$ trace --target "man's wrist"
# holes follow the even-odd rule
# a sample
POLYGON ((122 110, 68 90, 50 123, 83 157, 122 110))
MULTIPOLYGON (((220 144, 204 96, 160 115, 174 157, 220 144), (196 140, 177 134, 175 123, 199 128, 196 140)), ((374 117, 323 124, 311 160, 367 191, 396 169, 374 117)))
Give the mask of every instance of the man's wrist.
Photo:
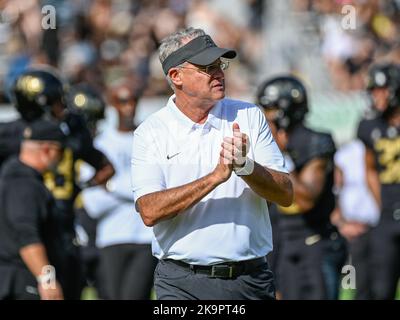
POLYGON ((247 157, 246 156, 246 160, 243 166, 241 167, 236 167, 233 169, 236 175, 239 176, 251 175, 253 173, 254 169, 254 162, 251 158, 247 157))

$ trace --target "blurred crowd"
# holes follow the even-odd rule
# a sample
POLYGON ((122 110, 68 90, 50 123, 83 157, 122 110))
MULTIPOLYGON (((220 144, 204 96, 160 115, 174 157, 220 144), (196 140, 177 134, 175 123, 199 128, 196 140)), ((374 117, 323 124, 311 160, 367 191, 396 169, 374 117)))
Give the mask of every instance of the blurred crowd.
POLYGON ((324 66, 329 72, 332 88, 343 92, 363 90, 368 69, 372 62, 400 62, 399 37, 400 2, 395 0, 391 1, 373 0, 366 1, 358 0, 295 0, 290 2, 293 11, 291 15, 301 17, 306 39, 312 39, 313 34, 316 38, 318 55, 322 56, 324 66))
MULTIPOLYGON (((219 44, 226 47, 233 47, 240 52, 240 61, 231 70, 232 74, 228 89, 238 95, 247 91, 252 81, 251 71, 255 71, 260 58, 261 17, 263 13, 263 1, 256 0, 246 1, 235 1, 240 12, 236 13, 237 19, 226 14, 226 8, 230 5, 230 1, 220 1, 160 0, 155 1, 139 0, 135 1, 125 0, 82 0, 70 1, 8 0, 0 2, 1 20, 0 58, 2 62, 0 72, 3 90, 7 90, 16 74, 27 65, 43 63, 59 67, 63 74, 73 83, 88 81, 99 89, 103 89, 118 78, 124 77, 136 83, 138 87, 145 91, 145 96, 164 95, 170 92, 159 64, 156 50, 161 39, 172 32, 186 25, 195 25, 201 27, 214 37, 219 44), (47 13, 42 13, 41 8, 46 5, 53 5, 56 10, 56 29, 43 29, 40 23, 47 13)), ((2 92, 2 100, 7 99, 6 92, 2 92)))
POLYGON ((327 65, 335 88, 341 90, 361 90, 364 86, 364 81, 368 68, 372 61, 400 62, 398 31, 399 33, 400 1, 382 1, 378 0, 366 1, 352 1, 340 0, 336 1, 318 0, 311 1, 305 0, 294 1, 296 10, 308 10, 315 18, 316 25, 321 35, 321 49, 323 58, 327 65), (353 29, 349 19, 354 19, 353 29), (347 4, 353 8, 343 7, 347 4), (345 28, 347 23, 347 31, 345 28))
MULTIPOLYGON (((277 57, 265 55, 262 50, 276 46, 273 36, 265 35, 265 28, 271 26, 265 17, 279 16, 270 3, 260 0, 213 1, 207 0, 159 0, 155 1, 103 0, 43 0, 2 0, 0 4, 0 57, 1 99, 7 102, 7 89, 19 70, 30 64, 46 63, 58 67, 72 83, 89 81, 101 90, 117 78, 127 77, 145 91, 145 96, 165 95, 170 92, 158 62, 156 50, 161 39, 175 30, 186 25, 193 25, 203 28, 222 46, 235 48, 239 53, 239 59, 229 70, 228 94, 240 97, 254 91, 253 87, 261 75, 259 65, 270 60, 274 61, 277 57), (47 4, 56 8, 56 29, 42 29, 41 21, 47 13, 40 10, 47 4)), ((332 88, 342 91, 359 90, 363 88, 366 73, 372 61, 400 61, 398 34, 400 5, 399 1, 371 0, 367 1, 353 0, 283 0, 287 5, 283 17, 301 19, 301 27, 291 31, 294 39, 305 31, 306 41, 300 45, 307 46, 307 40, 316 38, 316 49, 323 59, 324 66, 329 72, 332 88), (345 5, 351 5, 353 9, 343 9, 345 5), (354 16, 355 22, 349 22, 354 16)), ((279 33, 279 29, 272 28, 274 33, 279 33)), ((280 72, 289 70, 276 70, 280 72)))

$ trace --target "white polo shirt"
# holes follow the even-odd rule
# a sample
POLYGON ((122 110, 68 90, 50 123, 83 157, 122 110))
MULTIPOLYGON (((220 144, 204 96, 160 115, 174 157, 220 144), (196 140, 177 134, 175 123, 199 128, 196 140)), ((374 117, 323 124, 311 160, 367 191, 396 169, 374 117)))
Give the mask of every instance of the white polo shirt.
MULTIPOLYGON (((181 186, 202 178, 214 170, 218 162, 223 137, 233 137, 232 124, 237 121, 241 130, 249 136, 250 146, 248 156, 263 166, 286 173, 284 159, 273 138, 264 116, 257 106, 239 101, 224 99, 218 102, 211 110, 205 123, 201 125, 193 122, 176 107, 173 95, 166 106, 146 119, 136 130, 134 134, 132 162, 132 182, 135 201, 145 194, 181 186)), ((239 261, 263 256, 272 250, 272 237, 271 228, 266 200, 254 193, 244 181, 233 173, 230 179, 216 188, 195 205, 173 218, 157 223, 153 228, 154 236, 152 244, 153 253, 157 258, 181 260, 193 264, 208 265, 228 261, 239 261)))

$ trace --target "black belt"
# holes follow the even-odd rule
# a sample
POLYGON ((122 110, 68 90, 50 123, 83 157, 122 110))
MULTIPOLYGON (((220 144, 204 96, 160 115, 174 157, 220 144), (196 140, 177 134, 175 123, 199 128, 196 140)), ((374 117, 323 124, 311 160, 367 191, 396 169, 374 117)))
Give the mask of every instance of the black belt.
POLYGON ((170 262, 189 271, 200 274, 205 274, 212 278, 235 278, 241 275, 248 274, 254 271, 257 267, 268 262, 265 256, 249 260, 234 262, 226 262, 209 266, 188 264, 184 262, 176 260, 169 259, 165 259, 166 262, 170 262))

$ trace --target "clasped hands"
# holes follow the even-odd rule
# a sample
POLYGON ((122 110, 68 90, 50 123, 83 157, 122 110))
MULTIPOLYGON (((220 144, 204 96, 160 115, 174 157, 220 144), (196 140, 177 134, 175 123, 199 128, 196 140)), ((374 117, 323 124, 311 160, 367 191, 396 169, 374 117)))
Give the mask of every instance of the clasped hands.
POLYGON ((249 150, 249 139, 246 134, 241 132, 238 124, 234 122, 233 127, 233 137, 225 137, 221 144, 220 159, 220 163, 230 166, 232 170, 240 168, 244 166, 246 161, 246 157, 249 150))

